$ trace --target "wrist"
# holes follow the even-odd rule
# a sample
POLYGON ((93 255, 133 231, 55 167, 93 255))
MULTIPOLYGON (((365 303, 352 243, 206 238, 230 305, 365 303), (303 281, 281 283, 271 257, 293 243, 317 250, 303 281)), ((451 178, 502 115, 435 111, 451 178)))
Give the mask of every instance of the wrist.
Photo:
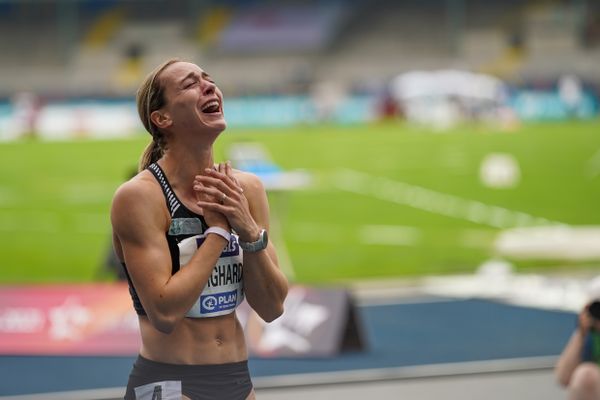
POLYGON ((257 226, 255 226, 255 229, 251 230, 248 232, 239 235, 239 239, 244 242, 254 242, 258 240, 259 240, 262 229, 261 229, 257 226))
POLYGON ((253 253, 263 250, 267 247, 268 243, 268 234, 266 229, 261 229, 256 240, 248 242, 240 239, 239 244, 242 249, 246 252, 253 253))
POLYGON ((211 234, 218 236, 222 238, 228 242, 230 242, 231 234, 229 231, 221 227, 216 226, 212 226, 205 230, 204 235, 207 236, 211 234))

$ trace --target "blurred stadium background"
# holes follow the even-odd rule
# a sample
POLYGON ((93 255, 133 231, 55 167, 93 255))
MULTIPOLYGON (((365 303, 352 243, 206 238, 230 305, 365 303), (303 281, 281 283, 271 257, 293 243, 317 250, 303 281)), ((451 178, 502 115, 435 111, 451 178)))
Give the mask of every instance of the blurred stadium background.
MULTIPOLYGON (((109 283, 119 281, 118 270, 111 265, 109 206, 115 188, 132 174, 148 138, 137 119, 134 92, 146 73, 166 58, 177 57, 198 63, 215 78, 225 95, 225 111, 229 127, 216 144, 217 160, 232 159, 238 166, 259 173, 269 190, 276 242, 286 273, 295 284, 347 287, 362 305, 434 296, 446 298, 483 298, 571 315, 585 300, 585 285, 600 267, 600 105, 600 3, 592 0, 370 0, 249 1, 172 0, 0 0, 0 215, 1 283, 5 290, 32 285, 109 283)), ((39 392, 15 389, 11 366, 33 359, 0 356, 4 372, 0 378, 0 396, 39 392)), ((0 329, 13 335, 27 318, 0 303, 0 329)), ((549 377, 552 358, 543 362, 543 379, 535 381, 549 399, 560 393, 549 377)), ((539 355, 556 356, 571 327, 565 326, 539 355)), ((427 389, 411 392, 405 384, 381 395, 388 399, 401 392, 426 399, 427 389)), ((112 386, 99 379, 96 387, 112 386)))

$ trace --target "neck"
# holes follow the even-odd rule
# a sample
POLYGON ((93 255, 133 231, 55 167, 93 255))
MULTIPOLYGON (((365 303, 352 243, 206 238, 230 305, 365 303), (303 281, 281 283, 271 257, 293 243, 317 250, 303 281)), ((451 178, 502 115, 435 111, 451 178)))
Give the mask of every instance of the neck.
POLYGON ((169 148, 162 157, 159 163, 168 176, 169 181, 173 188, 177 190, 178 194, 185 196, 193 196, 194 194, 192 187, 195 175, 204 174, 205 168, 212 168, 214 164, 212 146, 207 146, 191 152, 189 148, 185 149, 169 148))

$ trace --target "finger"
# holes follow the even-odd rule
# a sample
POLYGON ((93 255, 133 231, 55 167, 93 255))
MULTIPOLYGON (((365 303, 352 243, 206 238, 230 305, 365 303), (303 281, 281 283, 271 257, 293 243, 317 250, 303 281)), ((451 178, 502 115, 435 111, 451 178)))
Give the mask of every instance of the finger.
POLYGON ((207 193, 207 190, 210 188, 218 190, 215 185, 213 185, 206 183, 198 182, 194 184, 193 189, 198 194, 207 193))
POLYGON ((224 163, 222 172, 206 169, 207 175, 197 175, 195 178, 195 182, 216 187, 230 197, 240 201, 243 196, 244 190, 239 184, 235 178, 227 175, 226 166, 224 163))
POLYGON ((225 172, 225 168, 223 164, 219 164, 219 168, 218 170, 210 169, 205 169, 205 174, 209 176, 215 177, 222 180, 226 180, 228 177, 225 172))
POLYGON ((236 201, 240 201, 240 193, 233 190, 226 185, 222 182, 217 182, 214 186, 212 185, 208 185, 205 187, 211 187, 209 188, 213 189, 217 191, 215 192, 210 193, 217 198, 219 198, 223 195, 226 195, 228 198, 233 199, 236 201))
POLYGON ((233 197, 228 196, 227 194, 214 187, 200 186, 195 187, 196 192, 201 195, 196 200, 207 200, 207 198, 222 205, 230 206, 235 208, 239 203, 239 199, 234 191, 233 197))
POLYGON ((195 189, 197 192, 208 196, 214 199, 219 202, 223 202, 225 197, 228 198, 227 194, 222 192, 222 191, 214 187, 206 186, 196 186, 195 189))
POLYGON ((227 161, 226 164, 226 168, 225 173, 231 180, 234 184, 236 189, 239 193, 243 193, 244 191, 240 184, 238 180, 234 175, 233 173, 233 169, 231 165, 231 161, 227 161))
POLYGON ((206 210, 214 212, 218 212, 224 215, 228 215, 230 210, 230 208, 224 205, 218 203, 202 201, 199 201, 195 204, 205 210, 206 210))
MULTIPOLYGON (((240 193, 239 186, 228 176, 222 172, 207 169, 206 171, 207 175, 203 176, 199 176, 195 177, 202 182, 210 182, 214 186, 218 187, 225 192, 225 187, 226 186, 230 191, 240 193), (220 181, 225 186, 221 186, 218 182, 220 181), (211 178, 214 180, 208 180, 205 178, 211 178)), ((230 195, 229 193, 226 194, 230 195)))
POLYGON ((222 179, 221 179, 217 176, 210 176, 206 175, 208 176, 200 176, 196 177, 196 180, 200 185, 217 187, 223 189, 227 189, 231 190, 231 187, 222 179))
POLYGON ((199 200, 203 198, 206 198, 206 194, 204 191, 204 187, 202 184, 195 182, 193 187, 194 193, 196 197, 196 200, 199 200))

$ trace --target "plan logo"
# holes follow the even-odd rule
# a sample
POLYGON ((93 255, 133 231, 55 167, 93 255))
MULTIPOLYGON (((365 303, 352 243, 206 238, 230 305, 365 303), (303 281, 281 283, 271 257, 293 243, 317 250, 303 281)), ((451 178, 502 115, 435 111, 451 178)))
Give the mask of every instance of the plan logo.
POLYGON ((236 289, 232 291, 201 296, 200 305, 201 313, 212 313, 230 310, 235 308, 237 304, 238 294, 236 289))

